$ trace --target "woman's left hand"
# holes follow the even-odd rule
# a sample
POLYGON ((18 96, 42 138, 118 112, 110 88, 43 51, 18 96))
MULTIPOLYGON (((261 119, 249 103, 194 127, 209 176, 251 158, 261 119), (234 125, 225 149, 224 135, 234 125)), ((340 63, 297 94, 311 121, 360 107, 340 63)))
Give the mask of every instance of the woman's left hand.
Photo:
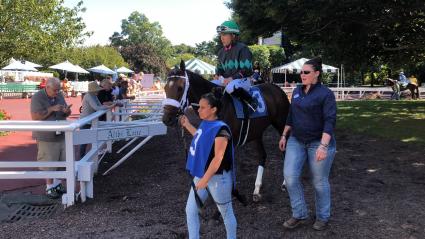
POLYGON ((316 151, 316 159, 317 161, 321 161, 325 159, 326 159, 327 155, 327 153, 328 149, 324 147, 320 146, 319 146, 316 151))
POLYGON ((208 182, 205 178, 201 178, 196 185, 196 190, 204 189, 208 186, 208 182))

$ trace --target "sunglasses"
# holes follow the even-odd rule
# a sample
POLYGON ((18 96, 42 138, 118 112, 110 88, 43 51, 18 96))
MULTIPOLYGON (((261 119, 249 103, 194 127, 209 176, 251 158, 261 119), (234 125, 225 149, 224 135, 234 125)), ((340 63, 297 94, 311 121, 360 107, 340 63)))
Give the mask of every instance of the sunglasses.
POLYGON ((313 71, 300 71, 300 75, 301 74, 307 75, 311 73, 313 71))
POLYGON ((222 33, 220 32, 227 31, 229 28, 227 26, 217 26, 216 30, 217 32, 218 33, 222 33))

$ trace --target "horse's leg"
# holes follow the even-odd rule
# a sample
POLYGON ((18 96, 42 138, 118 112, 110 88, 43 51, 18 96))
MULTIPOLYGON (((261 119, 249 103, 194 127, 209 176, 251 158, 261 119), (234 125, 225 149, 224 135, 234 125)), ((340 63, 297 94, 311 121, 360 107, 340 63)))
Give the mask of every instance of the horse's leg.
POLYGON ((410 87, 410 85, 407 86, 407 87, 411 94, 411 99, 414 100, 415 99, 415 95, 414 88, 410 87))
POLYGON ((420 99, 419 92, 419 86, 415 86, 414 90, 415 88, 414 92, 415 90, 415 93, 416 99, 420 99))
POLYGON ((261 196, 260 191, 262 185, 262 181, 265 163, 267 155, 261 138, 254 141, 255 144, 259 155, 259 162, 256 179, 255 184, 255 188, 253 194, 253 200, 254 202, 258 202, 261 200, 261 196))

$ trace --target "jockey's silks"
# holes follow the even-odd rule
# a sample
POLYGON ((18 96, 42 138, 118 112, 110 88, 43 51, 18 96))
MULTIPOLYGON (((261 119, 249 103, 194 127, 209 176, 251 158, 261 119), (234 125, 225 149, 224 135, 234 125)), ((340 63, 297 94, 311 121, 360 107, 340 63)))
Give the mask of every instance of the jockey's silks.
POLYGON ((226 78, 231 77, 234 79, 246 78, 251 76, 253 71, 252 68, 253 67, 252 62, 252 54, 248 47, 244 44, 240 42, 237 42, 232 44, 230 48, 225 49, 225 47, 219 50, 218 55, 218 64, 216 68, 216 73, 226 78))
MULTIPOLYGON (((194 177, 202 178, 205 173, 207 163, 212 149, 216 136, 222 127, 226 127, 229 133, 231 132, 229 126, 222 121, 217 120, 209 121, 203 120, 200 125, 195 134, 191 143, 187 160, 186 167, 190 174, 194 177)), ((229 140, 228 145, 231 147, 232 171, 234 182, 235 184, 235 165, 234 158, 233 145, 232 140, 229 140)))

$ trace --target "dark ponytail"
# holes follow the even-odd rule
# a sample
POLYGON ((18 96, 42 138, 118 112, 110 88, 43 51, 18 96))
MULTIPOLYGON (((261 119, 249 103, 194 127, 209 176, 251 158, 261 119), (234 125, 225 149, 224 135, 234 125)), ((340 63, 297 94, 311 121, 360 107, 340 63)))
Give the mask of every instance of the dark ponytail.
POLYGON ((202 94, 201 99, 207 100, 209 105, 213 108, 214 107, 218 108, 217 109, 216 115, 219 115, 220 112, 222 107, 222 104, 219 96, 214 94, 215 93, 207 93, 203 95, 202 94))
POLYGON ((311 65, 315 71, 319 71, 320 73, 318 77, 318 82, 321 82, 322 78, 322 72, 323 74, 322 65, 322 61, 321 57, 316 57, 314 58, 309 60, 304 63, 306 65, 311 65))

